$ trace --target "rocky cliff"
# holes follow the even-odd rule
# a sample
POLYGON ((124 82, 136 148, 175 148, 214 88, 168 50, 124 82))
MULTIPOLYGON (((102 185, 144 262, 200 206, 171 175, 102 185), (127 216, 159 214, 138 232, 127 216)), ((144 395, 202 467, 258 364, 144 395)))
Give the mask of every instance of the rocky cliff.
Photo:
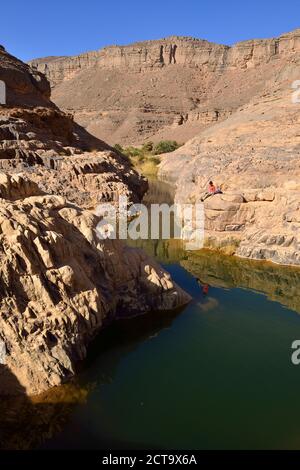
POLYGON ((300 74, 300 57, 296 55, 290 57, 289 61, 278 69, 272 80, 269 80, 264 89, 247 104, 237 109, 228 119, 205 130, 174 153, 164 157, 160 166, 160 177, 172 181, 176 184, 176 200, 182 202, 201 202, 201 197, 206 190, 209 179, 222 188, 224 194, 211 197, 204 202, 205 209, 206 245, 248 258, 265 259, 282 264, 300 264, 300 207, 299 203, 300 187, 299 105, 292 100, 292 83, 300 74))
POLYGON ((95 208, 100 201, 114 202, 120 194, 126 194, 130 201, 140 200, 147 188, 147 181, 133 170, 127 158, 115 151, 106 144, 90 135, 50 101, 48 81, 43 76, 0 49, 0 79, 5 81, 7 88, 7 104, 0 106, 0 246, 0 318, 1 362, 6 352, 5 361, 10 373, 27 393, 34 394, 65 381, 74 374, 77 361, 85 357, 88 343, 103 326, 116 317, 136 315, 153 310, 172 310, 189 301, 189 296, 175 285, 168 274, 140 250, 132 249, 115 240, 99 241, 95 228, 100 218, 95 216, 95 208))
POLYGON ((1 199, 0 204, 0 295, 0 340, 5 343, 7 365, 28 393, 37 393, 62 382, 74 374, 76 362, 85 357, 87 345, 99 329, 115 318, 142 314, 151 310, 171 310, 189 301, 188 295, 175 285, 168 274, 140 250, 130 248, 118 241, 98 239, 96 231, 97 217, 90 211, 86 211, 73 204, 68 203, 64 197, 44 194, 35 183, 16 175, 12 177, 2 174, 0 178, 1 199))
POLYGON ((36 71, 9 54, 2 48, 0 52, 0 79, 6 83, 7 104, 0 107, 0 170, 14 172, 27 171, 31 173, 31 178, 39 181, 47 192, 64 194, 71 200, 90 207, 94 206, 102 200, 108 201, 116 199, 119 194, 127 194, 131 200, 139 200, 147 189, 147 182, 135 172, 126 158, 112 149, 109 145, 91 135, 74 121, 71 116, 61 111, 50 99, 50 86, 45 76, 36 71))
POLYGON ((238 43, 232 47, 213 43, 204 40, 188 37, 173 36, 159 40, 145 41, 126 46, 112 46, 76 56, 50 57, 32 60, 29 64, 47 76, 53 85, 70 78, 81 70, 88 68, 121 68, 138 72, 149 69, 167 67, 175 64, 213 70, 235 67, 249 68, 273 60, 275 56, 280 57, 300 50, 300 29, 273 39, 266 39, 250 40, 238 43))
POLYGON ((241 106, 246 104, 263 90, 268 80, 273 79, 283 66, 297 58, 300 52, 300 29, 273 39, 244 41, 231 47, 212 43, 202 40, 185 37, 171 37, 159 40, 147 41, 126 46, 114 46, 72 57, 52 57, 30 61, 31 65, 39 72, 45 73, 51 83, 54 101, 65 110, 74 113, 76 120, 94 135, 108 140, 110 144, 121 143, 141 143, 148 139, 157 140, 164 138, 172 138, 184 142, 206 128, 225 119, 241 106))

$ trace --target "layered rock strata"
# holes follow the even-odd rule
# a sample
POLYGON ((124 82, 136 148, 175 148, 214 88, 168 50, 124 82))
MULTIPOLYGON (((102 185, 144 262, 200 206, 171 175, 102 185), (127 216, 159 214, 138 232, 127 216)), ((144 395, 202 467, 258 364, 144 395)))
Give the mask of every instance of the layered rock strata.
POLYGON ((133 144, 142 143, 147 140, 174 139, 180 142, 184 142, 218 122, 225 120, 240 107, 245 105, 260 94, 270 80, 274 81, 281 72, 286 73, 290 66, 299 59, 300 47, 300 31, 296 30, 276 38, 244 41, 231 47, 193 38, 173 36, 159 40, 141 42, 126 46, 114 46, 72 57, 52 57, 37 59, 29 62, 39 72, 45 73, 51 83, 54 102, 66 111, 74 113, 76 120, 90 132, 110 143, 133 144))

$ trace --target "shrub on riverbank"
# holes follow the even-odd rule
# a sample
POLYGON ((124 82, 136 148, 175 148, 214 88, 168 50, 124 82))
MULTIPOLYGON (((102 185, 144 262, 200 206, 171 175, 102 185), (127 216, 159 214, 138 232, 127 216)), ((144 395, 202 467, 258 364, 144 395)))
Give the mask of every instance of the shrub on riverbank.
POLYGON ((115 144, 114 148, 118 151, 128 156, 134 167, 141 173, 147 176, 156 176, 158 169, 158 164, 160 163, 160 159, 157 155, 171 152, 175 150, 181 146, 175 141, 161 141, 156 144, 150 141, 145 143, 139 147, 129 146, 124 148, 119 144, 115 144))
POLYGON ((154 155, 158 155, 160 154, 172 152, 179 148, 180 147, 180 143, 179 145, 176 141, 165 140, 167 141, 161 141, 154 146, 153 151, 154 155))

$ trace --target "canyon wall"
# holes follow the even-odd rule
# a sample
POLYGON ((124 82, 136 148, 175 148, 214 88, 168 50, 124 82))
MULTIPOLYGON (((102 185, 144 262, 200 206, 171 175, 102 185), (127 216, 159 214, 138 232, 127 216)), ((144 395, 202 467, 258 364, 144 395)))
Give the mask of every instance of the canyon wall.
POLYGON ((127 194, 130 200, 140 200, 147 188, 146 180, 133 170, 128 160, 104 142, 92 136, 83 128, 76 123, 70 115, 63 112, 50 100, 50 86, 45 76, 33 70, 27 65, 17 59, 1 48, 0 53, 0 79, 6 83, 7 100, 6 105, 2 105, 0 109, 0 170, 4 171, 15 172, 25 171, 30 173, 32 179, 36 179, 46 192, 63 194, 70 200, 81 204, 87 207, 95 207, 103 198, 106 202, 116 200, 118 194, 127 194))
MULTIPOLYGON (((97 225, 100 219, 95 210, 99 202, 115 203, 121 194, 127 196, 130 204, 141 199, 147 189, 147 181, 133 169, 127 158, 102 141, 92 136, 50 101, 50 85, 45 77, 0 48, 0 79, 5 81, 7 88, 7 104, 0 106, 0 331, 2 369, 6 369, 17 384, 29 394, 35 394, 62 383, 74 375, 77 362, 86 356, 88 344, 102 327, 115 318, 140 314, 155 310, 174 310, 190 300, 189 296, 173 283, 170 275, 141 251, 133 249, 116 240, 104 240, 97 236, 97 225)), ((9 389, 1 374, 0 394, 17 393, 16 386, 9 389)))
POLYGON ((162 157, 159 172, 159 177, 176 185, 176 202, 200 203, 208 187, 208 183, 211 179, 224 193, 212 196, 204 201, 205 219, 205 246, 246 258, 270 260, 279 264, 300 265, 300 186, 299 103, 294 102, 292 84, 295 79, 300 76, 300 55, 296 55, 287 62, 282 62, 280 67, 259 94, 252 98, 247 105, 241 106, 225 120, 214 124, 201 132, 176 151, 162 157))
POLYGON ((181 143, 186 141, 216 123, 228 118, 235 110, 246 104, 264 89, 269 80, 274 80, 286 63, 295 61, 300 51, 300 30, 273 39, 244 41, 231 47, 191 38, 175 36, 159 40, 141 42, 127 46, 114 46, 72 57, 52 57, 30 61, 32 66, 38 71, 46 74, 51 83, 54 101, 64 110, 73 114, 76 120, 92 134, 107 141, 111 144, 141 144, 148 140, 157 141, 164 139, 174 139, 181 143))
POLYGON ((300 51, 300 29, 291 33, 285 34, 277 38, 252 40, 237 43, 233 47, 212 43, 204 40, 188 37, 173 36, 159 40, 145 41, 125 46, 112 46, 78 55, 79 56, 47 57, 30 61, 31 66, 47 76, 53 86, 64 80, 72 78, 77 73, 87 68, 122 68, 127 71, 139 72, 154 68, 159 68, 177 64, 187 66, 202 68, 213 71, 220 70, 230 67, 251 67, 275 59, 284 55, 300 51))

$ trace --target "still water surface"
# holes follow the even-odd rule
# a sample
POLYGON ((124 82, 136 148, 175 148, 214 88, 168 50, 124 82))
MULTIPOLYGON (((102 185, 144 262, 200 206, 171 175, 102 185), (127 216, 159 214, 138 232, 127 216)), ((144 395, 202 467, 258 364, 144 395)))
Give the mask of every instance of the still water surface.
MULTIPOLYGON (((192 294, 193 300, 184 310, 171 315, 155 313, 143 318, 121 321, 102 333, 91 348, 89 359, 80 377, 81 386, 91 385, 91 390, 85 403, 75 407, 64 430, 47 444, 51 447, 104 447, 108 443, 113 447, 178 448, 210 449, 221 448, 300 448, 300 368, 291 364, 291 343, 300 336, 300 270, 228 258, 206 252, 196 253, 184 252, 179 242, 171 241, 141 242, 145 249, 165 265, 179 285, 192 294)), ((156 201, 168 199, 168 186, 152 184, 152 191, 148 198, 156 201)))
MULTIPOLYGON (((146 316, 117 322, 102 332, 90 348, 88 359, 83 366, 73 390, 71 385, 54 400, 48 397, 48 403, 34 405, 45 417, 42 430, 39 422, 31 426, 31 432, 41 434, 39 448, 85 448, 222 449, 300 448, 300 368, 291 364, 291 343, 300 337, 300 270, 229 258, 207 252, 189 253, 184 251, 178 241, 141 242, 148 252, 156 257, 170 272, 177 283, 192 295, 193 301, 181 311, 170 314, 156 312, 146 316)), ((166 199, 166 188, 161 184, 153 188, 150 197, 166 199)))

